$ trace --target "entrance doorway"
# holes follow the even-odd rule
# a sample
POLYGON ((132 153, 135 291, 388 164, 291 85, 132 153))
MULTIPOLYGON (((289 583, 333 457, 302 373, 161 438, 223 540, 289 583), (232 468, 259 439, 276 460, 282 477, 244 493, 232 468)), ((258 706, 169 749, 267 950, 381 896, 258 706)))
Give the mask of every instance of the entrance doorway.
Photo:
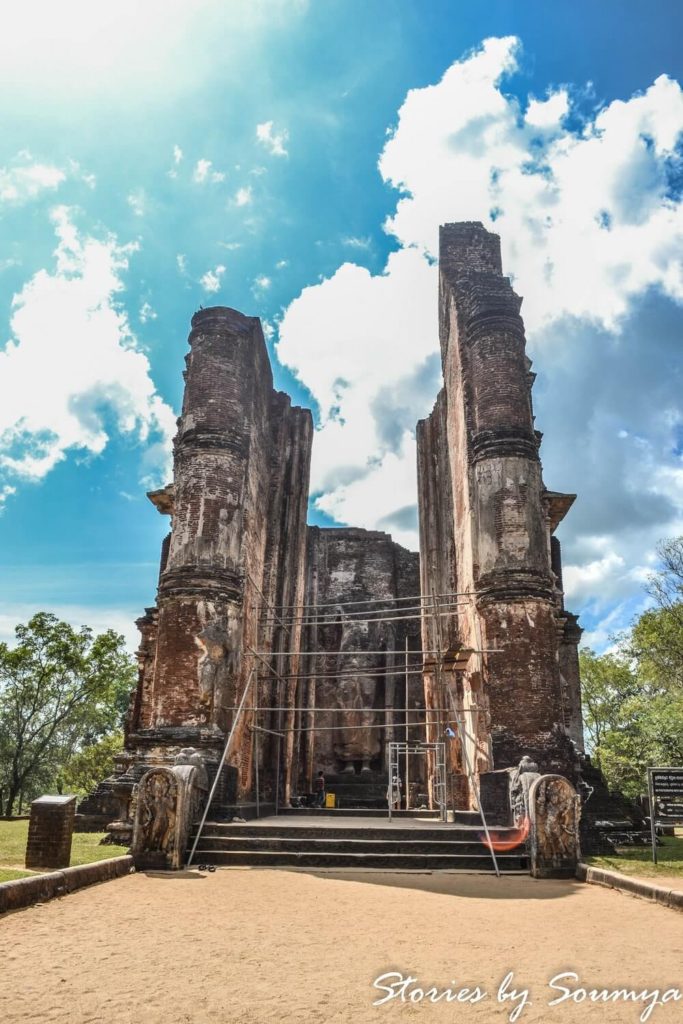
POLYGON ((389 821, 392 819, 392 810, 397 804, 400 808, 402 780, 405 794, 409 794, 410 757, 418 754, 427 756, 427 776, 429 788, 429 769, 433 763, 433 774, 431 782, 432 799, 440 811, 441 820, 446 820, 446 783, 445 742, 395 742, 391 741, 387 746, 388 773, 389 783, 387 795, 389 821), (405 771, 405 779, 401 780, 401 765, 405 771))

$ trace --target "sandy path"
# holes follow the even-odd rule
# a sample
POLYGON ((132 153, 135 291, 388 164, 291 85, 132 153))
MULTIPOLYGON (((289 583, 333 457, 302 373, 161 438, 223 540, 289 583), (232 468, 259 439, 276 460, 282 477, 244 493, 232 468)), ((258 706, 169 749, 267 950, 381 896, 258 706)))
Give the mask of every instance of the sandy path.
MULTIPOLYGON (((548 1006, 548 979, 562 971, 575 970, 589 987, 683 987, 683 915, 609 890, 572 882, 536 882, 529 878, 442 874, 427 875, 227 869, 208 875, 130 876, 0 919, 0 1020, 11 1024, 19 1021, 125 1024, 227 1024, 386 1022, 505 1022, 512 1007, 496 1003, 496 989, 505 973, 513 969, 517 985, 529 988, 533 1002, 518 1018, 527 1022, 636 1022, 643 1007, 629 1003, 548 1006), (373 980, 389 969, 416 975, 422 984, 482 986, 490 995, 480 1003, 371 1004, 386 993, 371 988, 373 980)), ((655 1008, 650 1021, 683 1021, 683 1001, 655 1008)))

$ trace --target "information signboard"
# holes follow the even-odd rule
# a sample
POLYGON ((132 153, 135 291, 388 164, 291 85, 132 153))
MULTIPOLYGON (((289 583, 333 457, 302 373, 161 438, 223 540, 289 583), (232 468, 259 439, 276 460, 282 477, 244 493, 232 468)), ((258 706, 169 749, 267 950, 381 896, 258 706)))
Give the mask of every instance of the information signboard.
POLYGON ((653 861, 657 864, 656 831, 656 825, 668 825, 683 824, 683 767, 659 767, 648 769, 648 779, 653 857, 653 861))

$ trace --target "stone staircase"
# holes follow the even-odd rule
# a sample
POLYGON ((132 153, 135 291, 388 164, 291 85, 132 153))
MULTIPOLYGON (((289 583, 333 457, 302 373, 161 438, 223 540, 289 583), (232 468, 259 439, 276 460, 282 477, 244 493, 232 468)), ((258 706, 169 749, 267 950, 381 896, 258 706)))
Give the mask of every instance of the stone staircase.
MULTIPOLYGON (((329 823, 318 818, 307 823, 301 817, 296 824, 278 817, 255 822, 238 823, 206 822, 193 862, 198 865, 322 868, 341 868, 395 870, 457 870, 493 872, 492 856, 480 839, 481 824, 473 822, 451 824, 413 820, 408 827, 399 822, 388 824, 385 819, 354 821, 337 819, 329 823)), ((528 873, 526 849, 522 845, 513 850, 497 854, 500 871, 507 873, 528 873)), ((496 833, 502 839, 511 834, 511 830, 497 828, 496 833)))
POLYGON ((355 774, 351 773, 327 774, 325 778, 326 791, 335 795, 337 807, 348 808, 385 809, 387 805, 387 790, 389 782, 388 774, 372 771, 355 774))

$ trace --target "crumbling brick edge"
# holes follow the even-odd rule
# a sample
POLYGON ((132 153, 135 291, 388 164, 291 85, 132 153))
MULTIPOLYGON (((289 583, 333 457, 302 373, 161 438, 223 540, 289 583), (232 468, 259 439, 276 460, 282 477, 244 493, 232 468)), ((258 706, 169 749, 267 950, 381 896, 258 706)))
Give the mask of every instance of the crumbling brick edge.
POLYGON ((134 870, 133 859, 129 854, 89 864, 71 867, 60 870, 0 883, 0 914, 20 909, 61 896, 66 895, 87 886, 127 875, 134 870))
POLYGON ((683 891, 664 887, 647 880, 627 876, 616 872, 598 868, 580 862, 577 867, 576 876, 579 880, 592 884, 596 884, 616 889, 634 896, 649 900, 678 911, 683 911, 683 891))

